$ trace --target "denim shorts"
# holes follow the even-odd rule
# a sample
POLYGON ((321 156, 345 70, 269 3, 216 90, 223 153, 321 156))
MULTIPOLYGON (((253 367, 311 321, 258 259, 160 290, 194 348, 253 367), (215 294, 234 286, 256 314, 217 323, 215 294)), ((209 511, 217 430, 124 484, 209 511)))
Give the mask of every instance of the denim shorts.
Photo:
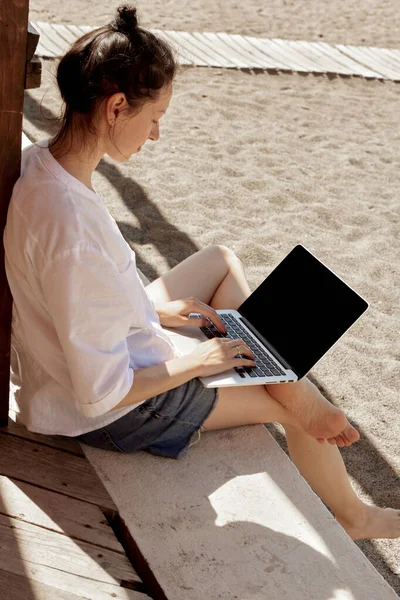
POLYGON ((199 439, 201 426, 211 413, 217 403, 218 395, 218 388, 205 388, 199 380, 195 378, 180 386, 156 396, 148 400, 117 420, 99 429, 77 436, 76 439, 94 447, 125 453, 130 453, 142 450, 161 456, 172 458, 181 458, 193 443, 192 439, 196 434, 199 439))

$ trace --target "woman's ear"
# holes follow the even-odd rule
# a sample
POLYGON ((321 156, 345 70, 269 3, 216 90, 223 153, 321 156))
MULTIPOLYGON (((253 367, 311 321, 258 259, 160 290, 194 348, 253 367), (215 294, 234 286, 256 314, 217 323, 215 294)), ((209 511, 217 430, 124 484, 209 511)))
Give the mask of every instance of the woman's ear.
POLYGON ((106 108, 106 117, 107 121, 110 126, 114 125, 118 116, 123 108, 127 105, 125 94, 121 93, 116 93, 111 96, 107 99, 106 108))

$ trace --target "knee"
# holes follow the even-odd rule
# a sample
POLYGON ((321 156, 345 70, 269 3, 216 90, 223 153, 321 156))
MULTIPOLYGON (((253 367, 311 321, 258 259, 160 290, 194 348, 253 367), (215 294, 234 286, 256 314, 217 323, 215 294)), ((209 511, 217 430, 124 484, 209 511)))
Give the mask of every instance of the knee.
POLYGON ((240 260, 235 253, 235 252, 226 246, 222 245, 213 245, 206 248, 211 252, 219 259, 223 258, 221 259, 228 265, 235 262, 242 264, 240 260))

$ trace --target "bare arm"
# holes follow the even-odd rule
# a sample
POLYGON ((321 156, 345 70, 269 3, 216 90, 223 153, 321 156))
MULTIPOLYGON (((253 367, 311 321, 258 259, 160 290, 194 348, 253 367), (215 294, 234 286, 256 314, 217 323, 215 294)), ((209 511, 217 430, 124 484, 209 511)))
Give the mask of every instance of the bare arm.
POLYGON ((202 343, 192 352, 185 356, 173 359, 164 363, 151 367, 136 370, 131 388, 123 400, 111 410, 140 403, 161 393, 175 388, 196 377, 212 375, 239 366, 255 366, 255 362, 244 357, 236 358, 238 354, 244 354, 253 358, 252 352, 241 339, 234 340, 223 338, 215 338, 202 343))
POLYGON ((164 363, 151 367, 135 370, 133 383, 128 393, 122 401, 116 406, 112 410, 131 405, 135 405, 161 393, 175 388, 200 375, 200 367, 193 358, 192 354, 182 357, 173 359, 164 363))

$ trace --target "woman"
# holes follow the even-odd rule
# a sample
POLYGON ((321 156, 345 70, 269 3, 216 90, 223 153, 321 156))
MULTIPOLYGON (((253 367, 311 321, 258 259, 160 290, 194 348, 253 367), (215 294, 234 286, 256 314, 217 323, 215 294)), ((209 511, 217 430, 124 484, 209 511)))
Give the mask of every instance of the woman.
POLYGON ((397 537, 400 533, 400 517, 398 511, 367 506, 354 495, 337 446, 348 446, 360 437, 341 411, 331 405, 306 378, 294 384, 215 389, 205 389, 197 378, 240 366, 253 366, 252 353, 242 341, 220 338, 203 342, 189 355, 179 356, 165 328, 205 324, 204 319, 189 319, 189 313, 201 313, 223 331, 216 308, 238 308, 250 293, 240 261, 228 248, 218 246, 199 251, 144 289, 136 271, 135 256, 92 186, 92 174, 104 154, 122 163, 139 151, 146 141, 159 139, 159 122, 169 106, 176 67, 170 48, 160 39, 138 27, 135 8, 121 7, 114 22, 86 35, 76 42, 58 65, 57 80, 66 108, 58 135, 24 151, 21 176, 14 189, 5 233, 6 269, 14 301, 13 340, 13 369, 19 376, 21 387, 17 400, 21 421, 33 432, 74 437, 94 446, 124 452, 144 450, 163 456, 182 457, 197 432, 265 422, 279 422, 285 427, 290 454, 297 467, 352 537, 397 537))

